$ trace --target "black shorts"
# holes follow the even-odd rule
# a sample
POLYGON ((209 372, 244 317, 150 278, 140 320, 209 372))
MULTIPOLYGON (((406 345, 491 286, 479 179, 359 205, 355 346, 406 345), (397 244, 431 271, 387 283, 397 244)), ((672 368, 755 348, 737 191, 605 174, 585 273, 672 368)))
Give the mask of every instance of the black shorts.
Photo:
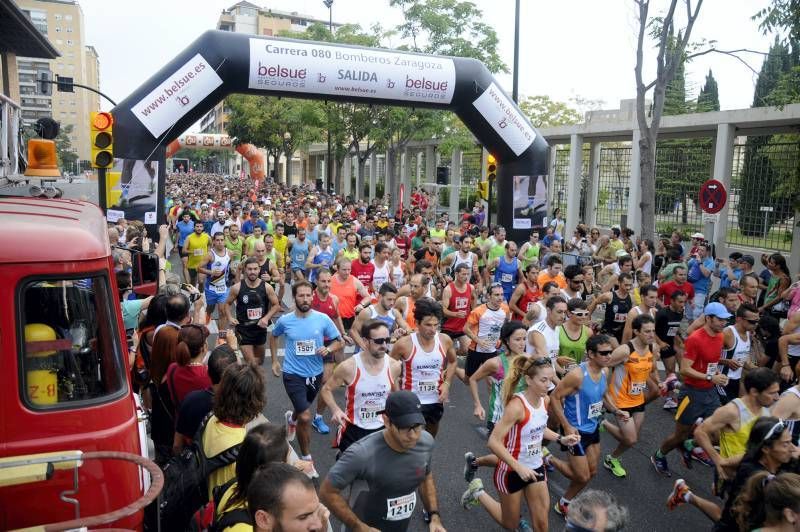
POLYGON ((455 341, 464 336, 466 334, 462 331, 452 331, 442 330, 441 332, 455 341))
POLYGON ((435 425, 439 423, 443 416, 443 403, 433 403, 431 404, 425 404, 421 405, 421 411, 427 425, 435 425))
POLYGON ((675 416, 675 420, 682 425, 693 426, 698 418, 705 419, 712 415, 715 410, 720 407, 720 402, 718 393, 715 386, 707 389, 700 389, 684 386, 681 390, 678 396, 678 407, 675 416))
POLYGON ((539 482, 547 482, 546 467, 543 465, 538 468, 533 470, 538 474, 533 480, 526 481, 521 479, 515 471, 509 469, 508 472, 504 473, 496 468, 493 476, 495 485, 499 492, 507 494, 513 494, 523 489, 527 486, 539 482))
POLYGON ((322 374, 312 377, 304 377, 288 373, 283 373, 283 381, 286 392, 294 408, 294 412, 298 414, 307 410, 316 397, 322 385, 322 374))
MULTIPOLYGON (((579 431, 580 439, 581 437, 580 443, 584 451, 590 446, 593 445, 599 444, 600 440, 600 425, 592 432, 587 432, 579 431)), ((567 451, 570 449, 566 446, 562 445, 560 446, 562 451, 567 451)))
POLYGON ((183 258, 187 258, 189 257, 189 253, 184 251, 182 246, 180 246, 178 247, 179 257, 183 258))
POLYGON ((383 430, 383 427, 376 429, 368 430, 370 429, 365 429, 353 424, 347 424, 346 428, 340 431, 337 437, 337 446, 339 450, 339 453, 337 457, 344 453, 349 446, 367 436, 375 432, 383 430))
POLYGON ((188 271, 190 279, 190 283, 192 284, 196 284, 198 277, 198 269, 194 268, 188 268, 188 271))
POLYGON ((237 336, 238 336, 240 345, 253 345, 258 346, 265 345, 267 341, 267 330, 257 326, 247 326, 237 325, 235 329, 237 336))
POLYGON ((718 392, 721 405, 724 405, 728 403, 739 396, 740 386, 741 379, 729 379, 728 384, 723 388, 717 387, 718 392))
POLYGON ((620 408, 620 410, 627 412, 632 415, 633 414, 639 412, 645 412, 645 403, 636 406, 620 408))
POLYGON ((497 356, 497 352, 485 353, 469 350, 467 354, 465 368, 465 373, 467 377, 471 377, 485 361, 497 356))
POLYGON ((672 358, 676 356, 676 354, 675 350, 673 346, 667 346, 660 351, 660 356, 662 360, 672 358))
POLYGON ((355 320, 355 316, 347 318, 343 317, 341 317, 344 329, 346 333, 349 333, 352 327, 355 320))

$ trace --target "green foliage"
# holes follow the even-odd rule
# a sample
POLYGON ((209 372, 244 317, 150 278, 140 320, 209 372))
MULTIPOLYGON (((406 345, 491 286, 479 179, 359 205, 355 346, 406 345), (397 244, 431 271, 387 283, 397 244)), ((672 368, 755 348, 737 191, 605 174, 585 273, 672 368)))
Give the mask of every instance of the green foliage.
POLYGON ((76 171, 76 162, 78 159, 78 154, 72 151, 71 141, 69 137, 74 128, 74 125, 70 124, 61 127, 58 135, 55 139, 57 153, 58 165, 62 170, 66 170, 74 172, 76 171))
POLYGON ((492 73, 509 71, 497 52, 498 38, 494 29, 483 21, 483 13, 473 2, 454 0, 391 0, 389 5, 403 9, 404 21, 396 30, 407 41, 404 47, 417 52, 474 58, 483 62, 492 73))
POLYGON ((519 106, 522 111, 528 118, 533 126, 537 128, 577 124, 583 122, 583 117, 580 112, 576 110, 566 103, 553 100, 548 96, 544 95, 528 96, 520 102, 519 106))
MULTIPOLYGON (((765 237, 764 226, 761 222, 764 214, 759 211, 765 202, 763 191, 772 191, 772 198, 791 198, 791 202, 772 201, 773 210, 768 216, 767 232, 771 225, 782 222, 793 216, 800 194, 800 181, 795 157, 793 165, 774 164, 776 157, 770 155, 773 136, 754 136, 747 139, 743 163, 741 183, 741 193, 738 209, 738 226, 742 235, 752 237, 765 237)), ((767 106, 774 97, 775 91, 782 91, 785 84, 781 83, 788 75, 792 75, 797 66, 796 59, 784 43, 776 39, 762 65, 756 85, 753 103, 753 107, 767 106)))
POLYGON ((705 84, 701 90, 697 100, 696 111, 698 112, 719 111, 720 109, 718 85, 710 69, 705 82, 705 84))
POLYGON ((777 33, 781 33, 795 41, 800 41, 800 0, 772 0, 771 5, 760 10, 752 17, 755 20, 759 21, 759 28, 764 34, 777 33))

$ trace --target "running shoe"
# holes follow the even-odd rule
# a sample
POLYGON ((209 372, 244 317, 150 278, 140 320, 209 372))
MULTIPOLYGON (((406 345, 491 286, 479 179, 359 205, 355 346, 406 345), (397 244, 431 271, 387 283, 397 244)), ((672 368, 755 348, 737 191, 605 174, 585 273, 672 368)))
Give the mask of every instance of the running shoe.
POLYGON ((543 456, 543 462, 547 471, 550 472, 555 472, 555 467, 551 461, 552 454, 547 447, 542 446, 543 456))
POLYGON ((484 487, 480 478, 474 478, 469 484, 468 488, 463 494, 461 498, 461 503, 464 508, 467 509, 480 504, 478 498, 484 491, 484 487))
POLYGON ((568 510, 568 504, 562 504, 560 500, 555 503, 554 507, 554 511, 559 515, 565 518, 566 518, 568 510))
POLYGON ((321 434, 329 434, 330 430, 329 426, 325 423, 323 418, 321 415, 317 414, 312 422, 312 425, 315 431, 321 434))
POLYGON ((692 493, 684 479, 677 479, 674 484, 674 487, 667 500, 667 506, 669 510, 673 510, 678 506, 686 502, 686 493, 692 493))
POLYGON ((515 532, 533 532, 533 529, 530 524, 526 519, 522 518, 521 518, 518 526, 515 530, 515 532))
POLYGON ((478 469, 476 462, 476 458, 473 452, 467 452, 464 456, 465 461, 464 472, 464 478, 467 483, 471 483, 475 476, 475 474, 478 469))
POLYGON ((689 450, 682 446, 679 448, 682 464, 688 469, 693 469, 692 456, 693 452, 689 450))
POLYGON ((622 466, 618 458, 616 458, 611 455, 606 455, 603 462, 604 467, 610 471, 613 475, 619 478, 623 478, 626 477, 626 470, 622 466))
POLYGON ((695 460, 708 467, 716 467, 713 461, 705 450, 698 446, 693 448, 691 452, 691 459, 695 460))
POLYGON ((678 405, 677 401, 673 398, 672 397, 668 397, 665 401, 663 407, 663 409, 667 410, 671 410, 675 409, 679 406, 678 405))
POLYGON ((292 416, 293 412, 290 410, 285 412, 285 420, 287 436, 287 440, 290 442, 295 440, 296 435, 296 421, 292 420, 292 416))
POLYGON ((671 474, 666 456, 660 458, 655 454, 651 456, 650 460, 654 467, 657 473, 661 474, 662 476, 671 477, 671 474))

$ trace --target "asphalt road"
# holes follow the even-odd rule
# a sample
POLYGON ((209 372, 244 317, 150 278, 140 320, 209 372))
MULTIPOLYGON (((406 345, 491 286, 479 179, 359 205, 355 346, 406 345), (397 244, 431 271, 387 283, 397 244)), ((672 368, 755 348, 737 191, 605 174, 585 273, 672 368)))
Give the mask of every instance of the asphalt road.
MULTIPOLYGON (((626 478, 618 479, 599 464, 599 471, 588 487, 611 492, 629 510, 630 518, 626 530, 641 532, 703 531, 711 529, 711 522, 695 508, 684 505, 673 511, 666 509, 666 500, 675 479, 684 478, 695 493, 716 502, 721 502, 710 494, 712 470, 696 462, 691 470, 685 468, 674 451, 668 457, 673 477, 668 479, 656 474, 648 458, 674 427, 672 413, 662 410, 660 398, 649 405, 640 441, 623 455, 622 463, 628 473, 626 478)), ((487 452, 486 439, 479 430, 484 424, 472 416, 472 401, 467 387, 455 381, 440 428, 433 460, 433 468, 442 520, 448 531, 497 531, 502 530, 480 506, 465 510, 460 506, 460 498, 466 486, 463 476, 463 455, 469 450, 478 455, 487 452)), ((272 376, 268 358, 264 368, 267 375, 267 404, 264 413, 267 418, 276 422, 283 422, 284 414, 291 406, 280 379, 272 376)), ((331 425, 331 434, 323 435, 312 431, 312 453, 316 467, 322 478, 333 464, 336 452, 331 446, 335 426, 331 425)), ((551 499, 550 528, 554 531, 564 530, 564 519, 551 509, 568 485, 568 480, 557 472, 552 472, 548 481, 551 499)), ((482 469, 477 474, 483 481, 488 493, 498 497, 492 481, 492 469, 482 469)), ((616 446, 616 440, 604 432, 601 437, 603 456, 616 446)), ((416 510, 410 531, 427 531, 420 510, 416 510)), ((343 393, 340 389, 336 395, 339 406, 344 406, 343 393)), ((556 456, 565 457, 555 445, 550 445, 556 456)), ((178 263, 172 255, 173 271, 179 272, 178 263)), ((481 385, 480 391, 486 407, 485 388, 481 385)), ((283 301, 291 306, 290 290, 283 301)), ((212 335, 208 342, 212 345, 217 335, 212 335)))

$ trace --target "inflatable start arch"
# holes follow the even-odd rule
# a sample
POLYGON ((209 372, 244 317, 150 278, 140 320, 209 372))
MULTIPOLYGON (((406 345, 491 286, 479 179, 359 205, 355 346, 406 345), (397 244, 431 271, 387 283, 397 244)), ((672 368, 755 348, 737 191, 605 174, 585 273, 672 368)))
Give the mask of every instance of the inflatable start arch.
POLYGON ((158 162, 159 196, 154 203, 163 204, 166 146, 229 94, 239 93, 441 109, 453 111, 497 160, 498 221, 506 227, 511 238, 525 240, 532 227, 542 226, 547 202, 540 192, 546 190, 548 145, 481 62, 474 59, 438 56, 307 41, 259 37, 222 31, 207 31, 111 111, 114 116, 115 157, 158 162))
POLYGON ((165 157, 169 158, 182 149, 198 149, 221 150, 229 150, 234 149, 248 161, 250 169, 250 177, 257 182, 263 180, 265 176, 266 167, 264 154, 258 150, 256 146, 246 143, 241 143, 234 146, 234 142, 228 135, 218 134, 185 134, 170 142, 167 146, 165 157))

